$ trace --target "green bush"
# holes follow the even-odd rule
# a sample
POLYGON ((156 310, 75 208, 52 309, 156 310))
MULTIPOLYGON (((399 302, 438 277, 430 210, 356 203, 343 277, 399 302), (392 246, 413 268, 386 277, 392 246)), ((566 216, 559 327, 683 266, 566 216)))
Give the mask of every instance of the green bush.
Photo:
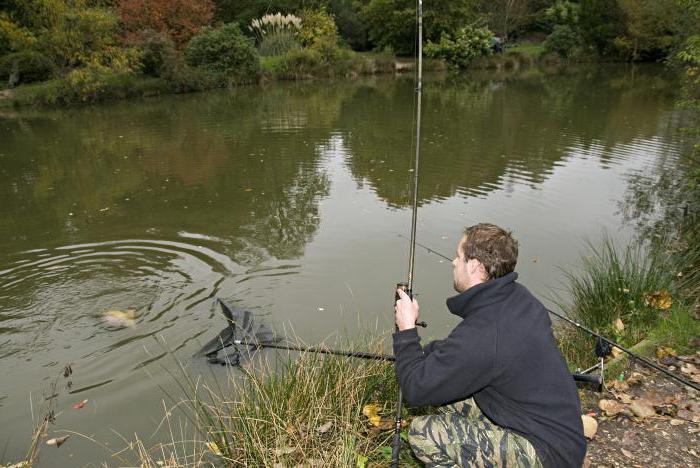
POLYGON ((494 36, 492 32, 486 28, 476 28, 469 26, 459 29, 454 38, 447 34, 443 34, 438 44, 429 41, 425 48, 425 52, 428 57, 444 59, 450 66, 461 68, 466 68, 474 58, 491 54, 491 45, 494 40, 494 36))
POLYGON ((293 50, 284 55, 275 65, 274 72, 278 78, 285 79, 295 79, 316 76, 324 72, 327 68, 327 64, 318 50, 306 48, 305 49, 293 50))
POLYGON ((208 71, 225 73, 236 81, 255 81, 259 70, 259 58, 252 39, 244 36, 237 24, 229 23, 219 28, 206 30, 196 36, 190 41, 185 50, 185 57, 188 64, 192 66, 199 67, 208 71))
POLYGON ((581 38, 570 26, 564 25, 556 25, 553 31, 546 39, 543 44, 545 54, 546 53, 556 53, 563 57, 570 57, 579 46, 581 42, 581 38))
POLYGON ((338 30, 333 17, 324 10, 304 10, 301 14, 301 24, 297 36, 301 44, 306 47, 314 46, 317 42, 323 42, 327 44, 332 43, 337 43, 339 37, 338 30))
POLYGON ((43 81, 51 77, 55 70, 55 66, 51 59, 41 53, 34 51, 20 51, 0 57, 0 81, 6 82, 13 85, 30 83, 39 81, 43 81))
POLYGON ((130 41, 131 45, 135 46, 140 53, 141 71, 144 75, 156 77, 161 77, 171 75, 177 67, 182 65, 180 57, 171 38, 164 33, 151 30, 146 30, 139 33, 135 38, 130 41))

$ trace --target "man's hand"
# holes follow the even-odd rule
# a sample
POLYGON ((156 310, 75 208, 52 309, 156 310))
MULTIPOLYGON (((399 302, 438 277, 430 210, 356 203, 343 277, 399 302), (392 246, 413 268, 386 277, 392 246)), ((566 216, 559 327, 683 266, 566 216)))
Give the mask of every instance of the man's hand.
POLYGON ((398 288, 397 292, 401 298, 396 301, 395 310, 395 321, 397 326, 400 331, 415 328, 419 315, 419 306, 416 299, 411 300, 411 298, 402 290, 398 288))

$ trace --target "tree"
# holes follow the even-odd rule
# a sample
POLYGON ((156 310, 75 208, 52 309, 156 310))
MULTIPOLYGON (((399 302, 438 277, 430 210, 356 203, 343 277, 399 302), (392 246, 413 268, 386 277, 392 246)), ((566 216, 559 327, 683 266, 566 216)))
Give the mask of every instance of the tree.
POLYGON ((178 49, 184 48, 189 40, 203 28, 211 22, 214 12, 214 3, 210 0, 119 0, 118 7, 125 35, 125 39, 129 40, 143 30, 148 29, 167 34, 171 38, 178 49))
POLYGON ((623 15, 618 5, 618 1, 604 0, 580 0, 579 23, 580 33, 585 44, 598 54, 602 56, 614 55, 618 50, 614 43, 614 39, 622 33, 624 27, 623 20, 623 15))
POLYGON ((118 50, 116 37, 119 25, 118 18, 112 9, 94 6, 90 0, 14 0, 9 11, 11 16, 4 14, 0 23, 0 43, 3 37, 13 37, 14 49, 25 48, 33 48, 50 56, 58 66, 75 67, 91 63, 110 66, 114 63, 128 61, 123 51, 118 50))
POLYGON ((535 0, 497 0, 491 1, 481 2, 482 11, 488 15, 490 28, 507 41, 511 34, 518 31, 523 25, 529 21, 531 16, 535 13, 535 8, 536 4, 535 0))
POLYGON ((662 58, 666 56, 668 51, 676 42, 678 35, 678 27, 681 16, 679 5, 672 1, 644 0, 618 0, 618 4, 624 16, 624 28, 621 34, 615 38, 614 43, 633 61, 642 59, 651 60, 662 58))
MULTIPOLYGON (((367 23, 370 40, 380 47, 391 47, 398 55, 413 55, 416 36, 416 6, 414 0, 370 0, 362 9, 362 15, 367 23)), ((434 0, 424 5, 424 38, 435 42, 439 40, 443 33, 453 34, 460 28, 472 22, 476 17, 474 0, 434 0)))

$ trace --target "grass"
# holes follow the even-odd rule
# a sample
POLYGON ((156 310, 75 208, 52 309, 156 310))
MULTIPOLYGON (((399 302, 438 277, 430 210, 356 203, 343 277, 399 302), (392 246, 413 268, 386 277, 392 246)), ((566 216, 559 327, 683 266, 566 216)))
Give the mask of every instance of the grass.
MULTIPOLYGON (((645 245, 634 243, 622 248, 617 247, 609 237, 605 237, 599 246, 595 247, 589 244, 589 254, 583 257, 580 270, 566 272, 566 289, 571 297, 569 301, 557 300, 559 306, 572 319, 628 347, 644 343, 637 351, 647 355, 653 354, 657 346, 669 346, 682 353, 694 351, 690 341, 700 335, 700 323, 694 316, 694 310, 698 304, 698 276, 695 272, 698 265, 700 242, 697 236, 688 237, 686 231, 681 231, 681 237, 686 239, 681 250, 669 250, 669 246, 679 244, 668 240, 645 245)), ((584 333, 570 326, 559 330, 559 344, 571 368, 584 368, 594 363, 594 340, 584 333)))
POLYGON ((521 42, 523 43, 517 43, 511 47, 506 48, 507 52, 521 53, 529 55, 536 58, 544 54, 544 48, 542 43, 521 42))
MULTIPOLYGON (((206 460, 234 466, 364 466, 387 466, 390 461, 394 405, 398 390, 392 363, 324 355, 303 352, 285 356, 273 367, 263 359, 253 359, 241 369, 242 374, 233 370, 225 383, 204 384, 199 380, 193 380, 180 364, 180 373, 173 376, 186 398, 175 403, 177 407, 186 409, 188 424, 196 429, 197 437, 180 436, 195 443, 187 451, 174 442, 146 450, 138 439, 129 446, 140 466, 156 466, 160 463, 170 463, 174 466, 194 466, 206 460), (379 404, 383 428, 372 425, 362 413, 366 404, 379 404)), ((405 446, 401 453, 401 466, 419 466, 409 449, 405 446)), ((360 348, 379 350, 379 344, 360 348)))

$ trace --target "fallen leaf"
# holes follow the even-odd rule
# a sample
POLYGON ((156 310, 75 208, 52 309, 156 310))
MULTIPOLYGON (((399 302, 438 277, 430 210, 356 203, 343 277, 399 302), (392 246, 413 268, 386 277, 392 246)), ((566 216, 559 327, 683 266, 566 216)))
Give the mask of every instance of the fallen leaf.
POLYGON ((108 310, 103 313, 103 319, 107 325, 115 327, 125 327, 134 328, 136 323, 135 321, 136 317, 136 309, 128 309, 124 311, 116 310, 108 310))
POLYGON ((244 191, 246 192, 250 192, 254 189, 250 188, 244 188, 244 191))
POLYGON ((633 399, 629 394, 625 393, 620 393, 616 395, 619 400, 623 403, 626 404, 630 404, 633 400, 633 399))
POLYGON ((671 425, 674 426, 679 426, 684 424, 686 423, 682 420, 678 419, 672 419, 670 422, 671 425))
POLYGON ((75 409, 81 409, 87 404, 88 400, 86 399, 74 404, 71 406, 75 409))
POLYGON ((316 431, 320 434, 324 434, 328 432, 332 427, 333 426, 333 422, 331 421, 329 421, 324 424, 316 429, 316 431))
POLYGON ((618 402, 614 400, 605 399, 601 399, 598 404, 599 408, 603 411, 609 416, 613 416, 621 413, 625 409, 623 405, 618 402))
POLYGON ((222 456, 222 453, 216 443, 212 441, 213 442, 208 442, 205 444, 208 450, 218 456, 222 456))
POLYGON ((362 410, 362 414, 368 418, 370 418, 373 416, 377 416, 379 412, 380 408, 379 405, 375 404, 368 404, 364 406, 362 410))
POLYGON ((71 436, 67 435, 66 436, 55 438, 50 439, 46 441, 47 446, 48 445, 52 445, 54 446, 59 447, 71 436))
POLYGON ((669 309, 673 303, 672 298, 669 292, 664 290, 665 291, 658 291, 645 297, 645 304, 658 309, 665 310, 669 309))
POLYGON ((695 365, 691 363, 688 363, 680 367, 681 372, 688 375, 693 375, 698 374, 700 373, 700 369, 698 369, 695 365))
POLYGON ((610 384, 610 388, 614 390, 623 392, 629 389, 629 386, 625 381, 615 380, 610 384))
POLYGON ((362 455, 358 455, 357 458, 356 464, 356 468, 366 468, 367 463, 370 459, 366 456, 362 455))
POLYGON ((626 383, 631 386, 634 385, 641 384, 645 378, 644 375, 638 372, 634 372, 627 378, 626 383))
POLYGON ((657 413, 656 412, 652 403, 647 400, 639 398, 641 399, 634 400, 629 406, 629 409, 637 416, 641 418, 645 418, 653 416, 657 413))
POLYGON ((598 423, 593 417, 586 415, 582 415, 582 420, 584 431, 585 438, 592 439, 595 437, 598 427, 598 423))
POLYGON ((273 450, 273 454, 278 457, 289 454, 293 453, 298 449, 295 447, 283 447, 281 448, 277 448, 273 450))
POLYGON ((658 359, 663 359, 669 357, 673 357, 677 356, 677 353, 673 348, 669 347, 659 347, 656 351, 656 355, 658 359))
POLYGON ((616 347, 613 346, 611 349, 611 354, 613 358, 617 358, 619 356, 623 353, 621 350, 616 347))
POLYGON ((621 452, 628 458, 633 458, 633 454, 629 451, 623 448, 621 448, 621 452))
POLYGON ((620 318, 617 318, 613 323, 613 327, 615 331, 620 332, 624 331, 625 327, 624 324, 620 318))

